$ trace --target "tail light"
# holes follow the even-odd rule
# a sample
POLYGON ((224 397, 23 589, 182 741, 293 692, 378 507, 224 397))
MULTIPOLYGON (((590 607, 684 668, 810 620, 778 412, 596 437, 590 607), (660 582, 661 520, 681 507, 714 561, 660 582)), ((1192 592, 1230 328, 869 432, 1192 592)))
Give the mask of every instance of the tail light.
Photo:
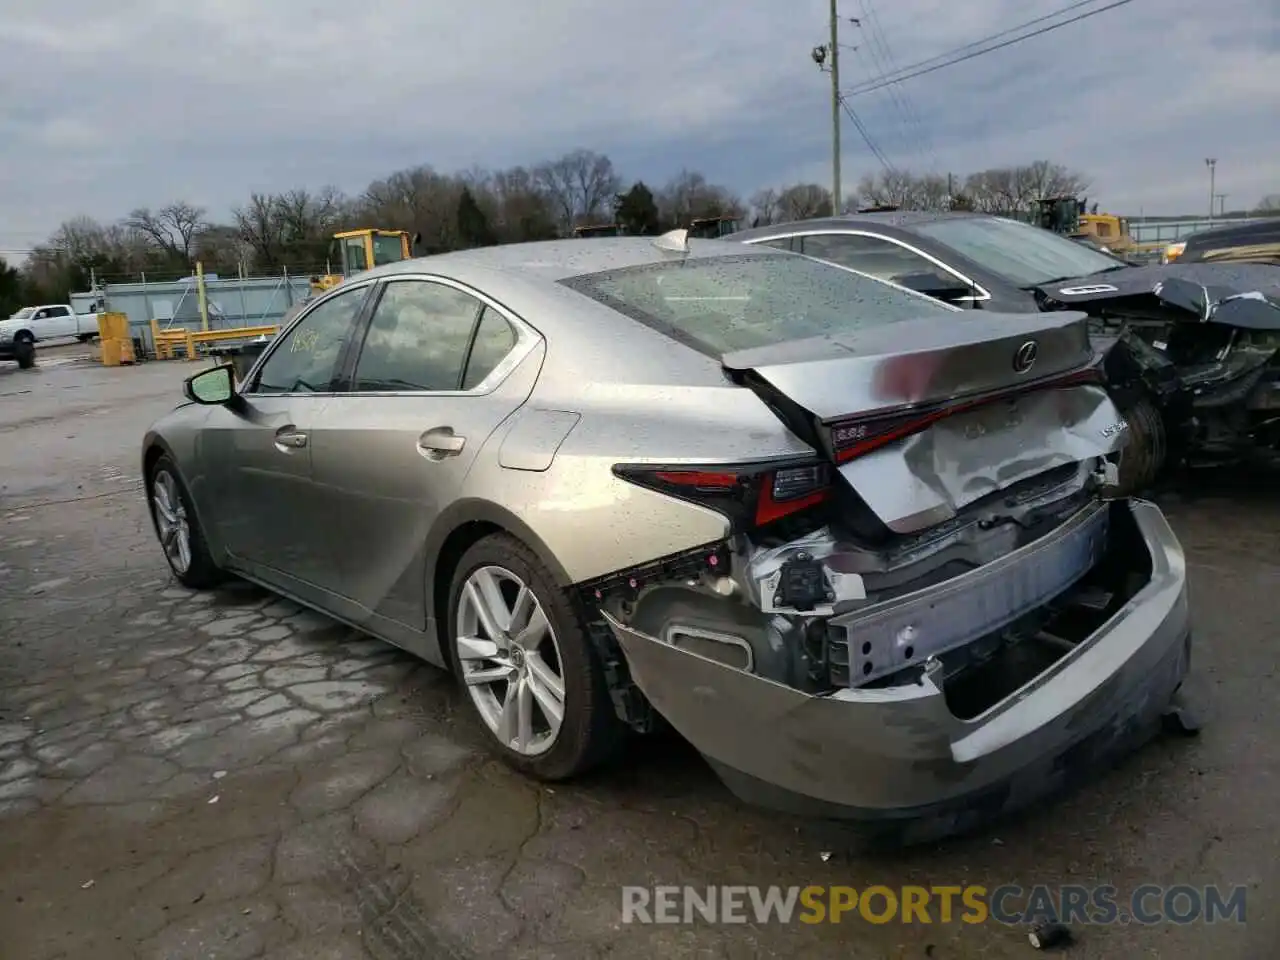
POLYGON ((1100 366, 1091 366, 1059 377, 1055 377, 977 397, 934 405, 906 413, 897 413, 887 416, 860 417, 837 420, 830 425, 832 455, 836 463, 842 464, 884 446, 922 431, 941 420, 976 409, 987 404, 1047 389, 1056 389, 1089 384, 1105 385, 1105 376, 1100 366))
POLYGON ((831 490, 831 466, 825 462, 809 461, 784 464, 762 464, 662 467, 618 464, 613 470, 617 476, 640 486, 717 510, 728 517, 737 531, 758 527, 817 506, 828 500, 831 490))

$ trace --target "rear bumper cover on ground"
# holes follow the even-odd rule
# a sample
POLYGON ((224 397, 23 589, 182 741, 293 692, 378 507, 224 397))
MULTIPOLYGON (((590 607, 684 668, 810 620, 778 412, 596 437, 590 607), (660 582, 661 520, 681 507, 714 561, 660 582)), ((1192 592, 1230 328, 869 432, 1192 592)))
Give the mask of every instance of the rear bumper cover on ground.
POLYGON ((608 618, 629 663, 633 679, 659 712, 709 760, 728 787, 745 800, 797 813, 875 822, 912 839, 951 833, 1023 805, 1096 769, 1149 736, 1189 667, 1190 639, 1185 563, 1181 547, 1158 507, 1141 500, 1128 503, 1151 557, 1153 573, 1148 584, 1110 620, 1065 657, 1014 694, 973 720, 958 720, 948 709, 941 689, 927 677, 917 684, 881 689, 843 689, 831 695, 814 696, 673 647, 608 618))

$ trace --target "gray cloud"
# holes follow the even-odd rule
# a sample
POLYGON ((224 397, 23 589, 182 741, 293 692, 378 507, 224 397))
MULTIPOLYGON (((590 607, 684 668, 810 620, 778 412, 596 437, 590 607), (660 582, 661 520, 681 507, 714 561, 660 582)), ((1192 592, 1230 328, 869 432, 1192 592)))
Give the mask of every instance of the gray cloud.
MULTIPOLYGON (((830 174, 827 84, 807 55, 826 35, 826 3, 820 0, 744 4, 736 0, 541 0, 477 0, 456 5, 388 0, 364 13, 336 0, 187 0, 61 1, 9 0, 0 36, 0 248, 28 248, 64 219, 82 213, 110 220, 139 205, 184 198, 222 215, 253 191, 334 184, 353 191, 391 170, 424 162, 442 169, 532 162, 581 145, 609 153, 625 174, 660 181, 686 165, 744 192, 801 178, 826 182, 830 174)), ((1276 0, 1141 0, 1014 47, 852 101, 880 148, 900 167, 959 172, 1045 157, 1079 167, 1093 177, 1091 196, 1122 213, 1198 211, 1209 205, 1204 156, 1218 157, 1218 190, 1243 205, 1280 189, 1280 60, 1276 0)), ((974 0, 961 4, 916 0, 872 4, 896 66, 911 64, 1059 7, 1063 1, 974 0)), ((871 39, 847 24, 842 69, 850 85, 875 75, 871 39)), ((846 123, 844 177, 851 183, 878 164, 846 123)), ((846 16, 863 16, 862 0, 841 0, 846 16)))

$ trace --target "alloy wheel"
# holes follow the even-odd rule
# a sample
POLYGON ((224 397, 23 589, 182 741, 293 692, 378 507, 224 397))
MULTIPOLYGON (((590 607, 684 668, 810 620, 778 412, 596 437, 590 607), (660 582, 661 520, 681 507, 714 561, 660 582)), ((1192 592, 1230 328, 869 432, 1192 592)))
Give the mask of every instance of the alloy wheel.
POLYGON ((152 491, 152 501, 159 538, 167 559, 176 573, 183 574, 189 570, 192 562, 190 528, 186 510, 180 495, 176 478, 166 470, 161 469, 153 478, 152 491))
POLYGON ((510 570, 496 566, 483 566, 472 572, 465 582, 458 601, 455 625, 455 650, 463 681, 484 722, 503 745, 522 756, 537 756, 551 749, 563 724, 565 692, 562 660, 554 630, 532 589, 510 570))

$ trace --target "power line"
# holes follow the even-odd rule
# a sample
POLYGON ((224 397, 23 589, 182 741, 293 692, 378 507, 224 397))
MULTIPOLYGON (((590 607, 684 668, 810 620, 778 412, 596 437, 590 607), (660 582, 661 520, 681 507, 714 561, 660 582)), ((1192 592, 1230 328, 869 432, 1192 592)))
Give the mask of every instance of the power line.
POLYGON ((861 119, 842 95, 838 100, 846 114, 852 122, 870 151, 887 171, 893 171, 895 168, 872 138, 866 128, 861 119))
POLYGON ((1100 0, 1077 0, 1049 13, 996 33, 918 62, 895 72, 895 74, 914 70, 978 47, 983 46, 993 41, 1022 31, 1037 24, 1051 20, 1077 9, 1100 2, 1100 0))
POLYGON ((845 96, 857 96, 878 90, 886 86, 909 80, 984 55, 1128 4, 1134 0, 1115 0, 1107 5, 989 46, 982 46, 1000 37, 1062 14, 1094 0, 1083 0, 1056 12, 956 49, 910 66, 889 77, 873 83, 859 85, 845 92, 845 96), (972 51, 959 56, 954 56, 966 50, 972 51))
MULTIPOLYGON (((922 122, 908 88, 894 81, 888 88, 887 92, 907 121, 906 127, 911 128, 921 154, 927 152, 933 159, 933 166, 938 166, 931 135, 922 122)), ((877 11, 871 0, 858 0, 863 16, 858 25, 869 22, 871 30, 872 51, 880 65, 881 79, 898 72, 898 67, 887 37, 880 24, 877 11), (877 45, 885 57, 882 62, 877 54, 877 45)))

